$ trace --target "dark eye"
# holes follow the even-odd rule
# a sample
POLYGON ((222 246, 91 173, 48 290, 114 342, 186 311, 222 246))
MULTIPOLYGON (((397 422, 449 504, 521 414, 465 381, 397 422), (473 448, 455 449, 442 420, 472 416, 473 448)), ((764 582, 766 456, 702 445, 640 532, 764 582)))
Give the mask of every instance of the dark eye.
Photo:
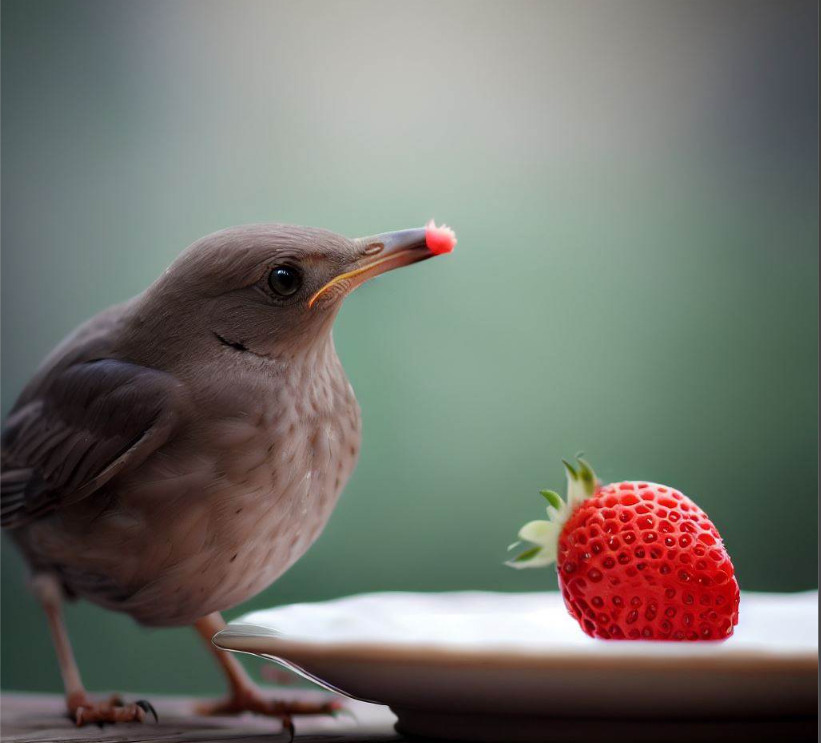
POLYGON ((277 266, 272 269, 269 275, 268 282, 271 289, 275 294, 285 297, 293 295, 302 286, 302 278, 298 270, 289 266, 277 266))

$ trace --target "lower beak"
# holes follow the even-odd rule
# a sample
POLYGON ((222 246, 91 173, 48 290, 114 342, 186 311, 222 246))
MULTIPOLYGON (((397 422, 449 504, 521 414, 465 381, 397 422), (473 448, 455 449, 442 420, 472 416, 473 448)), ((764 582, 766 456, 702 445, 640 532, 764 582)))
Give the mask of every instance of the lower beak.
POLYGON ((356 240, 356 243, 362 246, 364 256, 343 273, 333 278, 317 291, 309 300, 309 308, 323 297, 348 293, 366 281, 385 272, 425 260, 436 255, 428 248, 425 227, 381 234, 356 240))

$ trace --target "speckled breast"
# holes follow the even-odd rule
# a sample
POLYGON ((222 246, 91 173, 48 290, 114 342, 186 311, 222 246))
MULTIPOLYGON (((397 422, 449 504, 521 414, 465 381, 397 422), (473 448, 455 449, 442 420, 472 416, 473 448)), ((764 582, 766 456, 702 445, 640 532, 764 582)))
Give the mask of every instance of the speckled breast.
POLYGON ((355 465, 359 448, 359 415, 323 416, 306 417, 290 425, 284 435, 279 430, 273 440, 273 447, 263 465, 254 463, 246 489, 228 496, 226 501, 231 504, 217 539, 220 564, 212 567, 221 576, 219 587, 211 591, 211 598, 221 610, 237 604, 255 595, 272 583, 306 552, 324 528, 355 465))
POLYGON ((304 554, 324 528, 356 464, 360 443, 360 414, 353 392, 334 354, 332 362, 311 368, 310 373, 289 375, 288 380, 251 397, 263 403, 246 404, 230 414, 202 425, 203 446, 187 447, 196 453, 183 462, 171 452, 151 460, 134 486, 133 501, 142 508, 153 502, 153 536, 135 564, 148 581, 113 608, 128 612, 143 624, 161 626, 188 624, 213 611, 222 611, 251 598, 273 582, 304 554))

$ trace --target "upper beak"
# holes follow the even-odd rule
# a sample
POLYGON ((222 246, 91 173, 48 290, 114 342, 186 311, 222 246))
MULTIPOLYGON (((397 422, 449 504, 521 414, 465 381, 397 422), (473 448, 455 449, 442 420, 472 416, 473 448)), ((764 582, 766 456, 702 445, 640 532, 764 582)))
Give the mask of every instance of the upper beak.
POLYGON ((362 247, 363 257, 356 261, 349 269, 333 278, 317 291, 309 300, 309 307, 313 306, 320 298, 330 293, 334 295, 340 291, 346 294, 369 279, 393 269, 428 259, 436 254, 427 246, 426 228, 416 228, 380 234, 354 241, 362 247))

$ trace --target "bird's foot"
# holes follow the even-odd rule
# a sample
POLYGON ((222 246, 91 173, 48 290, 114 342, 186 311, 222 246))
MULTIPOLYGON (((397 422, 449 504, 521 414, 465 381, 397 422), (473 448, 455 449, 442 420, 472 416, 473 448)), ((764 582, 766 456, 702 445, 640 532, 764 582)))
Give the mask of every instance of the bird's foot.
POLYGON ((144 722, 146 715, 151 714, 157 722, 158 718, 156 711, 151 703, 143 699, 126 705, 117 694, 104 701, 94 701, 84 694, 72 695, 67 699, 68 713, 78 727, 91 723, 99 725, 129 722, 144 722))
POLYGON ((288 730, 292 741, 294 736, 293 715, 325 715, 336 716, 346 711, 341 702, 334 700, 321 702, 302 700, 284 700, 270 699, 264 696, 258 688, 236 690, 229 698, 212 702, 204 702, 197 705, 196 712, 203 715, 237 715, 247 711, 278 718, 282 721, 283 728, 288 730))

